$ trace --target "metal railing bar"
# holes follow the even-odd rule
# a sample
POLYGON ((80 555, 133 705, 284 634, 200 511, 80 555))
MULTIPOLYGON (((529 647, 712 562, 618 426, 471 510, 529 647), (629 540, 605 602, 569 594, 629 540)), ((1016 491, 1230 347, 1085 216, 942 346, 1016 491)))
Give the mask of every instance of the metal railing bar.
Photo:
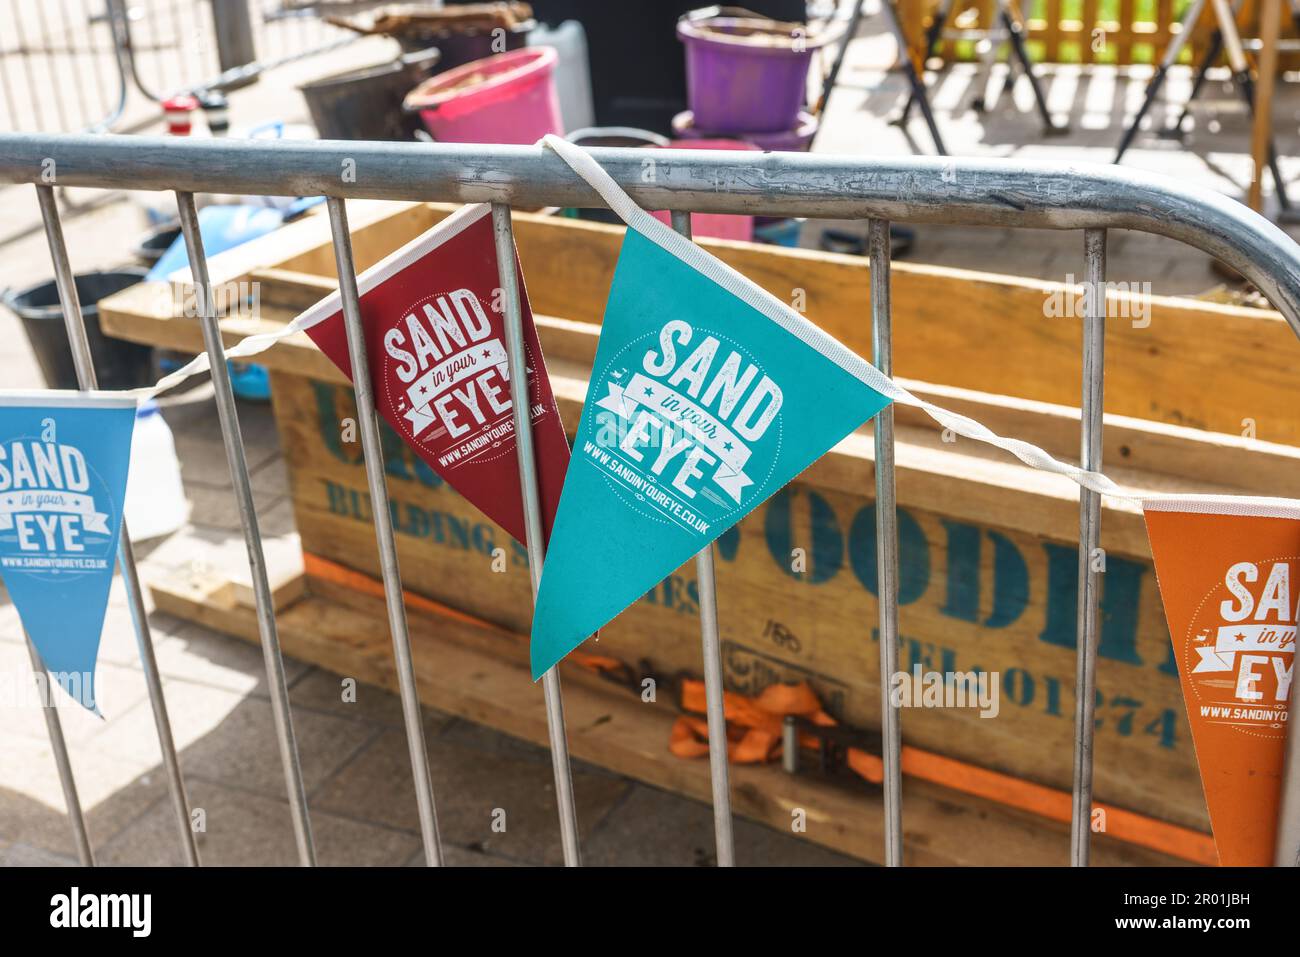
MULTIPOLYGON (((106 120, 113 114, 110 86, 104 79, 104 60, 98 54, 108 52, 113 53, 113 63, 120 68, 121 59, 115 45, 116 28, 110 3, 105 3, 103 11, 93 15, 84 0, 80 0, 80 15, 88 27, 84 53, 92 58, 93 70, 91 85, 95 90, 98 98, 98 110, 106 120), (101 48, 96 43, 96 31, 101 22, 108 38, 108 45, 101 48)), ((91 131, 97 126, 89 126, 91 131)), ((73 22, 76 18, 74 10, 73 22)))
MULTIPOLYGON (((68 48, 68 58, 79 103, 87 103, 85 83, 77 58, 82 52, 78 47, 73 36, 73 28, 68 15, 67 0, 60 0, 58 8, 60 21, 65 35, 69 37, 68 48)), ((85 51, 98 63, 99 58, 92 55, 89 51, 85 51)), ((100 89, 101 109, 103 105, 102 99, 103 93, 100 89)))
MULTIPOLYGON (((125 0, 106 0, 111 11, 117 9, 121 13, 115 19, 118 32, 116 44, 119 56, 124 59, 124 64, 137 89, 148 99, 158 102, 165 98, 145 84, 141 76, 141 66, 138 60, 133 28, 125 0)), ((146 17, 149 28, 149 41, 143 49, 152 55, 152 61, 158 75, 155 79, 161 80, 164 71, 160 60, 157 27, 154 16, 146 17)), ((168 89, 164 82, 161 89, 168 89)))
MULTIPOLYGON (((1101 501, 1099 493, 1080 487, 1079 572, 1076 647, 1076 698, 1071 830, 1071 865, 1087 866, 1089 862, 1092 807, 1096 671, 1099 630, 1099 595, 1103 557, 1099 548, 1101 501)), ((1081 464, 1084 469, 1100 470, 1102 463, 1106 254, 1107 234, 1104 229, 1085 230, 1085 308, 1083 328, 1081 419, 1081 464)))
MULTIPOLYGON (((924 157, 872 158, 787 153, 747 154, 743 162, 727 154, 657 149, 655 182, 643 182, 644 150, 594 148, 589 153, 642 208, 845 219, 880 218, 896 222, 1012 226, 1060 229, 1125 228, 1173 238, 1210 254, 1251 280, 1300 335, 1300 247, 1275 225, 1238 202, 1206 188, 1156 174, 1104 165, 924 157)), ((56 161, 61 185, 120 189, 126 169, 135 188, 260 195, 334 195, 349 198, 511 203, 522 206, 604 207, 604 201, 559 156, 540 146, 304 141, 190 140, 141 136, 0 134, 0 182, 39 183, 44 159, 56 161), (344 160, 368 171, 354 182, 339 182, 344 160)))
MULTIPOLYGON (((710 770, 717 864, 721 867, 735 867, 735 854, 729 778, 729 761, 717 605, 716 580, 713 547, 712 542, 696 554, 697 582, 707 719, 710 770)), ((688 240, 692 237, 690 212, 672 211, 672 227, 688 240)))
MULTIPOLYGON (((515 443, 524 509, 526 540, 533 598, 535 602, 543 568, 545 549, 532 431, 531 404, 510 206, 494 203, 491 211, 503 304, 506 345, 515 431, 515 443)), ((564 864, 571 867, 581 865, 579 837, 560 681, 557 666, 552 666, 542 677, 543 688, 561 834, 564 864)))
MULTIPOLYGON (((885 858, 886 866, 902 866, 901 725, 900 711, 891 694, 893 677, 899 670, 898 599, 899 566, 895 474, 894 419, 892 406, 886 406, 874 419, 875 502, 877 569, 878 630, 881 696, 885 858)), ((892 335, 889 221, 874 218, 869 222, 868 245, 870 269, 873 363, 885 375, 892 375, 892 335)))
MULTIPOLYGON (((129 46, 128 25, 123 0, 105 0, 105 15, 117 69, 118 85, 116 103, 110 103, 108 111, 104 118, 87 128, 86 135, 100 135, 102 131, 109 129, 124 113, 128 96, 128 74, 133 68, 129 46)), ((96 58, 96 75, 98 79, 101 75, 98 58, 96 58)))
MULTIPOLYGON (((1300 733, 1295 730, 1296 726, 1293 720, 1288 722, 1286 749, 1283 772, 1281 801, 1279 810, 1274 862, 1275 866, 1300 867, 1300 733)), ((1289 708, 1300 706, 1300 695, 1293 684, 1289 708)), ((1295 711, 1289 713, 1294 717, 1295 711)))
MULTIPOLYGON (((60 71, 56 68, 54 52, 49 49, 51 39, 50 35, 45 2, 37 5, 37 13, 42 45, 46 50, 44 58, 49 87, 58 117, 60 129, 68 129, 68 124, 65 105, 61 96, 60 71)), ((21 14, 16 18, 21 22, 21 14)))
POLYGON ((10 56, 0 55, 0 91, 2 91, 9 118, 9 125, 16 128, 19 124, 19 114, 14 92, 16 87, 11 77, 9 68, 10 56))
POLYGON ((23 634, 29 653, 38 691, 42 696, 42 708, 65 800, 66 808, 79 860, 83 866, 93 867, 95 862, 65 740, 55 704, 55 682, 46 669, 32 641, 24 629, 23 634), (45 675, 44 688, 40 680, 41 674, 45 675))
POLYGON ((374 401, 350 235, 344 199, 327 198, 345 328, 368 483, 400 693, 426 861, 431 866, 443 865, 433 786, 423 726, 423 718, 414 667, 391 514, 387 507, 388 495, 378 419, 374 401))
MULTIPOLYGON (((29 91, 34 91, 38 89, 32 62, 31 52, 23 25, 23 19, 20 15, 14 19, 14 25, 19 44, 18 52, 22 59, 23 70, 26 76, 29 91)), ((41 112, 37 110, 35 117, 38 129, 45 130, 46 126, 45 118, 41 112)))
MULTIPOLYGON (((173 25, 174 35, 172 49, 176 62, 178 78, 184 78, 189 61, 200 59, 202 52, 201 48, 187 50, 186 31, 182 25, 187 18, 179 0, 173 0, 170 12, 173 25)), ((188 12, 203 19, 210 9, 210 5, 205 8, 200 6, 196 11, 193 7, 188 12)), ((177 84, 184 81, 180 79, 177 84)))
MULTIPOLYGON (((199 866, 197 845, 190 819, 190 807, 176 750, 168 712, 127 523, 124 517, 121 524, 117 556, 128 598, 137 644, 173 805, 176 813, 184 857, 189 866, 199 866)), ((79 388, 87 391, 99 388, 95 369, 53 187, 37 186, 37 193, 79 388)))
POLYGON ((316 857, 299 755, 293 728, 283 660, 276 626, 273 603, 242 437, 207 267, 193 193, 178 191, 176 197, 180 222, 187 249, 196 303, 208 358, 222 434, 248 554, 260 636, 275 727, 300 861, 304 866, 315 866, 316 857))

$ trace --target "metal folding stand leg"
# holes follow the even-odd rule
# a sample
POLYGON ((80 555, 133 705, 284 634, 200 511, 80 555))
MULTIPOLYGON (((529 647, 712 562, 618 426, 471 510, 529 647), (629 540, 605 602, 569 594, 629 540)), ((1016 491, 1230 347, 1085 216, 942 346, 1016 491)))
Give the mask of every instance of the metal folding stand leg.
POLYGON ((1217 28, 1211 36, 1201 61, 1198 65, 1194 78, 1192 89, 1175 123, 1165 130, 1161 131, 1160 135, 1180 139, 1184 132, 1184 124, 1190 113, 1191 105, 1199 96, 1207 79, 1208 73, 1223 51, 1223 34, 1217 28))
MULTIPOLYGON (((1057 123, 1049 112, 1044 91, 1026 47, 1023 26, 1010 0, 996 0, 1003 35, 992 41, 994 54, 1004 40, 1009 43, 1011 56, 1007 64, 1007 73, 1003 81, 1002 94, 1008 93, 1014 83, 1015 72, 1014 61, 1018 62, 1030 82, 1038 111, 1049 134, 1065 133, 1069 125, 1057 123)), ((934 55, 951 12, 952 0, 945 0, 940 5, 926 34, 926 59, 934 55)), ((916 100, 914 94, 906 103, 900 118, 900 122, 906 121, 916 100)), ((984 112, 985 100, 982 95, 976 98, 973 107, 979 112, 984 112)))
MULTIPOLYGON (((1005 34, 1004 30, 990 29, 979 58, 979 71, 977 75, 977 94, 972 98, 971 107, 975 112, 982 114, 988 111, 987 89, 992 80, 994 66, 1001 48, 1009 38, 1005 34)), ((999 101, 1014 88, 1016 61, 1013 53, 1006 61, 1006 69, 999 88, 992 100, 999 101)), ((993 0, 992 7, 996 8, 998 0, 993 0)))
MULTIPOLYGON (((844 36, 830 70, 823 80, 821 93, 818 99, 815 112, 819 115, 824 111, 827 103, 836 85, 843 62, 846 57, 848 47, 856 35, 858 27, 861 22, 865 0, 854 0, 854 7, 844 36)), ((817 131, 813 133, 814 140, 817 131)))
MULTIPOLYGON (((1199 19, 1207 0, 1193 0, 1182 20, 1180 29, 1170 42, 1161 61, 1149 81, 1140 107, 1123 134, 1113 162, 1119 163, 1138 132, 1141 122, 1159 94, 1170 68, 1177 60, 1190 38, 1192 31, 1199 19)), ((1221 34, 1216 30, 1215 39, 1221 48, 1222 42, 1221 34)), ((1203 77, 1202 73, 1197 86, 1203 77)))
MULTIPOLYGON (((1046 132, 1054 134, 1064 133, 1068 130, 1068 126, 1054 121, 1048 109, 1044 92, 1026 48, 1023 28, 1018 17, 1013 13, 1010 0, 999 0, 1000 18, 1007 33, 1013 55, 1020 63, 1023 70, 1031 85, 1037 108, 1045 127, 1046 132)), ((1011 67, 1009 62, 1008 67, 1008 84, 1011 77, 1011 67)))
MULTIPOLYGON (((1254 83, 1249 62, 1246 56, 1236 23, 1234 11, 1228 0, 1209 0, 1217 18, 1235 83, 1253 118, 1255 107, 1254 83)), ((1290 211, 1291 204, 1280 169, 1273 140, 1270 134, 1268 143, 1267 162, 1274 179, 1274 183, 1280 204, 1284 212, 1290 211)))
MULTIPOLYGON (((942 0, 936 9, 931 23, 926 32, 923 64, 934 56, 951 12, 953 0, 942 0)), ((899 124, 905 123, 909 120, 911 112, 917 101, 916 93, 911 92, 898 119, 899 124)))
MULTIPOLYGON (((1205 81, 1205 75, 1222 48, 1226 52, 1234 83, 1253 117, 1255 108, 1254 82, 1235 19, 1235 7, 1227 0, 1209 0, 1218 25, 1199 67, 1188 104, 1198 95, 1205 81)), ((1119 163, 1135 137, 1141 121, 1156 97, 1168 71, 1187 42, 1207 0, 1194 0, 1184 17, 1178 34, 1171 42, 1161 63, 1149 84, 1141 107, 1123 134, 1114 162, 1119 163)), ((1279 165, 1274 143, 1270 136, 1266 160, 1273 177, 1280 206, 1285 214, 1293 209, 1279 165)), ((1189 109, 1186 105, 1170 132, 1180 133, 1189 109)))
MULTIPOLYGON (((1282 212, 1286 214, 1291 212, 1292 204, 1281 172, 1274 140, 1270 134, 1268 143, 1267 164, 1273 177, 1277 196, 1282 212)), ((1253 118, 1255 110, 1254 82, 1248 68, 1235 77, 1237 87, 1247 105, 1250 114, 1253 118)))
POLYGON ((937 152, 941 155, 948 155, 936 123, 926 88, 922 79, 916 70, 908 53, 909 47, 893 0, 881 0, 881 5, 890 29, 894 35, 898 46, 899 60, 911 88, 912 95, 921 110, 937 152))

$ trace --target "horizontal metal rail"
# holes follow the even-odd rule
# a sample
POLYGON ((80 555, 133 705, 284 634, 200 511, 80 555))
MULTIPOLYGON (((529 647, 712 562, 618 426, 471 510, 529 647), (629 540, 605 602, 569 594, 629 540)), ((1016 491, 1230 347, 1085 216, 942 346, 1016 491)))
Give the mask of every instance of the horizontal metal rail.
MULTIPOLYGON (((744 160, 703 151, 594 149, 589 152, 643 208, 843 219, 879 218, 894 222, 1029 227, 1057 229, 1116 228, 1137 230, 1178 240, 1217 258, 1253 282, 1300 336, 1300 247, 1269 221, 1227 196, 1168 177, 1104 165, 916 157, 870 158, 783 153, 747 154, 744 160)), ((278 195, 286 194, 458 202, 506 202, 517 207, 604 206, 596 192, 555 155, 542 147, 328 141, 181 141, 146 137, 13 134, 0 136, 0 182, 40 183, 51 159, 60 186, 278 195)))

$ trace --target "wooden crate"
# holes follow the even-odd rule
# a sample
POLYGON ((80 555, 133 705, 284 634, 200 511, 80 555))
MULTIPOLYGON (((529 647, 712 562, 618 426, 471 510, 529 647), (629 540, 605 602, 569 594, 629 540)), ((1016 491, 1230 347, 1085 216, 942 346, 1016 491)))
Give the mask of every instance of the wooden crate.
MULTIPOLYGON (((971 441, 949 442, 928 417, 900 407, 897 411, 902 663, 940 671, 981 669, 1001 675, 1001 715, 984 721, 971 711, 910 709, 902 715, 905 743, 1067 792, 1071 781, 1078 488, 971 441)), ((872 448, 869 428, 855 433, 718 541, 719 613, 727 687, 752 694, 773 681, 808 680, 833 714, 854 728, 876 730, 879 722, 872 448), (791 567, 796 548, 807 558, 803 571, 791 567)), ((1113 322, 1108 333, 1105 456, 1111 476, 1140 488, 1300 495, 1300 449, 1236 436, 1246 413, 1295 408, 1297 386, 1284 359, 1295 346, 1290 329, 1272 312, 1156 298, 1148 327, 1113 322), (1217 434, 1176 423, 1217 426, 1217 434)), ((1060 286, 898 263, 894 275, 896 366, 919 394, 1069 459, 1078 447, 1078 322, 1043 317, 1043 301, 1060 286)), ((1098 681, 1096 799, 1198 833, 1209 828, 1141 516, 1132 504, 1107 502, 1101 526, 1107 557, 1098 681)), ((379 568, 359 443, 343 441, 342 422, 355 414, 348 382, 302 335, 268 351, 275 414, 289 467, 310 595, 354 608, 372 602, 340 568, 377 579, 379 568)), ((410 590, 513 635, 527 634, 531 606, 524 550, 441 482, 385 427, 386 468, 404 584, 410 590), (503 571, 492 570, 497 548, 508 558, 503 571)), ((516 237, 561 413, 571 433, 578 419, 621 229, 519 213, 516 237)), ((812 320, 867 355, 869 266, 858 258, 704 240, 705 245, 779 296, 801 289, 812 320)), ((308 222, 212 261, 214 279, 261 282, 261 317, 227 321, 227 340, 275 327, 334 287, 326 225, 308 222)), ((669 576, 584 649, 619 659, 640 673, 671 675, 701 671, 694 563, 669 576)), ((100 304, 106 330, 127 338, 194 350, 200 342, 195 322, 172 317, 169 299, 139 286, 100 304)), ((418 234, 447 212, 435 206, 396 203, 354 213, 354 248, 361 268, 418 234)), ((1260 433, 1300 441, 1300 423, 1281 411, 1260 433)), ((670 763, 665 738, 642 742, 643 751, 670 763)), ((934 835, 908 833, 914 850, 934 835)))

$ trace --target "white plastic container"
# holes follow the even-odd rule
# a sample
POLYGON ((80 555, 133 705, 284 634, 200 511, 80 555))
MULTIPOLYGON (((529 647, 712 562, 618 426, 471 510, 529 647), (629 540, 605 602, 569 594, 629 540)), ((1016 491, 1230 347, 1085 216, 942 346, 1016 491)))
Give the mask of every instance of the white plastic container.
POLYGON ((185 494, 172 434, 155 401, 149 400, 140 405, 137 411, 130 456, 130 468, 125 498, 124 512, 132 541, 141 541, 172 533, 180 528, 189 520, 190 506, 185 494))
POLYGON ((565 133, 594 125, 594 110, 588 51, 585 30, 581 23, 575 20, 565 20, 552 30, 541 23, 529 33, 527 43, 529 47, 542 46, 554 47, 558 53, 558 63, 554 76, 565 133))

